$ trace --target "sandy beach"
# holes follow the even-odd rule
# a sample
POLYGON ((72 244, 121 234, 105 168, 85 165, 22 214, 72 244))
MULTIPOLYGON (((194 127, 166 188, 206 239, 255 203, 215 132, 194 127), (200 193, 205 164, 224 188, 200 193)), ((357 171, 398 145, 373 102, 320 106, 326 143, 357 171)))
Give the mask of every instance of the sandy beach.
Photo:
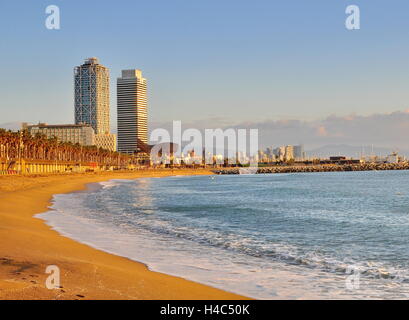
POLYGON ((32 216, 47 211, 53 194, 66 193, 85 189, 86 184, 114 179, 129 179, 141 177, 158 177, 176 175, 211 174, 208 170, 167 170, 163 169, 134 172, 115 172, 38 176, 0 176, 0 299, 244 299, 244 297, 175 277, 151 271, 143 264, 97 250, 60 235, 41 220, 32 216), (61 288, 50 290, 45 287, 45 282, 48 275, 44 272, 49 265, 59 266, 61 273, 61 288))

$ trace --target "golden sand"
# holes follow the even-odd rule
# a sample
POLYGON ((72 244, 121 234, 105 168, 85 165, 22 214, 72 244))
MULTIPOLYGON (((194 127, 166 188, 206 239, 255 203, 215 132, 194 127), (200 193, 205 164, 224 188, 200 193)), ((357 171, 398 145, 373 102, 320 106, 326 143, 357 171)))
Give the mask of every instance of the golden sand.
POLYGON ((144 264, 97 250, 60 235, 39 219, 33 218, 35 214, 47 211, 53 194, 66 193, 83 189, 87 183, 106 181, 112 179, 129 179, 141 177, 157 177, 175 175, 211 174, 208 170, 149 170, 137 172, 122 172, 37 176, 0 176, 0 299, 243 299, 244 297, 186 280, 156 272, 149 271, 144 264), (57 265, 61 272, 61 289, 46 289, 45 282, 48 275, 45 271, 48 265, 57 265))

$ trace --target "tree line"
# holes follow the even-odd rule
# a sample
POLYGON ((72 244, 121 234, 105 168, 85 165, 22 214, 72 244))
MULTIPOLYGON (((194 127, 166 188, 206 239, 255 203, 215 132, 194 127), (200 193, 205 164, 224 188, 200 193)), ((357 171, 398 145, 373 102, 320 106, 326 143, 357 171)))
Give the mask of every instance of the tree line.
POLYGON ((25 130, 14 132, 0 129, 0 157, 9 160, 16 160, 20 159, 29 160, 37 160, 60 161, 81 163, 88 162, 94 162, 100 165, 113 165, 124 166, 133 162, 133 158, 129 155, 119 153, 92 146, 84 146, 67 142, 58 141, 56 137, 48 139, 45 135, 39 133, 33 136, 25 130))

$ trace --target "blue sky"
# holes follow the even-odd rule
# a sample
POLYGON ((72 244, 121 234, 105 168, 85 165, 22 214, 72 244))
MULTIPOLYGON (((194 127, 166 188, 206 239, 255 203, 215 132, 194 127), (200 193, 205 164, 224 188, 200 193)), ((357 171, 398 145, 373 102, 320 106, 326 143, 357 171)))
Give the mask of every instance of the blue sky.
POLYGON ((191 123, 210 119, 233 123, 296 120, 313 122, 334 115, 342 117, 354 113, 363 116, 388 113, 409 108, 409 2, 402 0, 389 1, 373 0, 268 0, 264 1, 218 0, 134 1, 18 0, 0 2, 1 65, 0 88, 0 123, 16 121, 63 123, 73 122, 73 67, 82 63, 85 58, 96 55, 111 71, 111 99, 112 121, 115 126, 116 104, 115 82, 122 68, 140 68, 149 82, 149 115, 151 123, 179 120, 191 123), (344 27, 346 7, 351 4, 359 5, 361 12, 361 30, 349 31, 344 27), (61 30, 53 31, 45 29, 45 8, 52 4, 59 5, 61 12, 61 30))

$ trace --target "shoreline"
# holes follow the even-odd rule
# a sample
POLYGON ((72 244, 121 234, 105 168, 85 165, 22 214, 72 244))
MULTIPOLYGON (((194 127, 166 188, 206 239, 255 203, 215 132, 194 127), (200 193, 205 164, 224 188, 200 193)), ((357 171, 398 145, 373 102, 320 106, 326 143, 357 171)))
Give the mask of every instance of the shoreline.
POLYGON ((87 185, 113 179, 135 179, 143 177, 159 177, 179 175, 207 175, 213 173, 209 170, 198 169, 181 170, 146 170, 135 172, 107 172, 96 174, 53 175, 39 176, 6 176, 0 177, 0 255, 0 299, 159 299, 163 300, 188 299, 249 299, 245 297, 181 278, 151 271, 145 264, 99 250, 61 235, 41 219, 34 216, 48 211, 54 194, 86 191, 87 185), (58 265, 61 273, 61 289, 50 290, 45 287, 45 282, 48 276, 45 272, 48 265, 58 265))

